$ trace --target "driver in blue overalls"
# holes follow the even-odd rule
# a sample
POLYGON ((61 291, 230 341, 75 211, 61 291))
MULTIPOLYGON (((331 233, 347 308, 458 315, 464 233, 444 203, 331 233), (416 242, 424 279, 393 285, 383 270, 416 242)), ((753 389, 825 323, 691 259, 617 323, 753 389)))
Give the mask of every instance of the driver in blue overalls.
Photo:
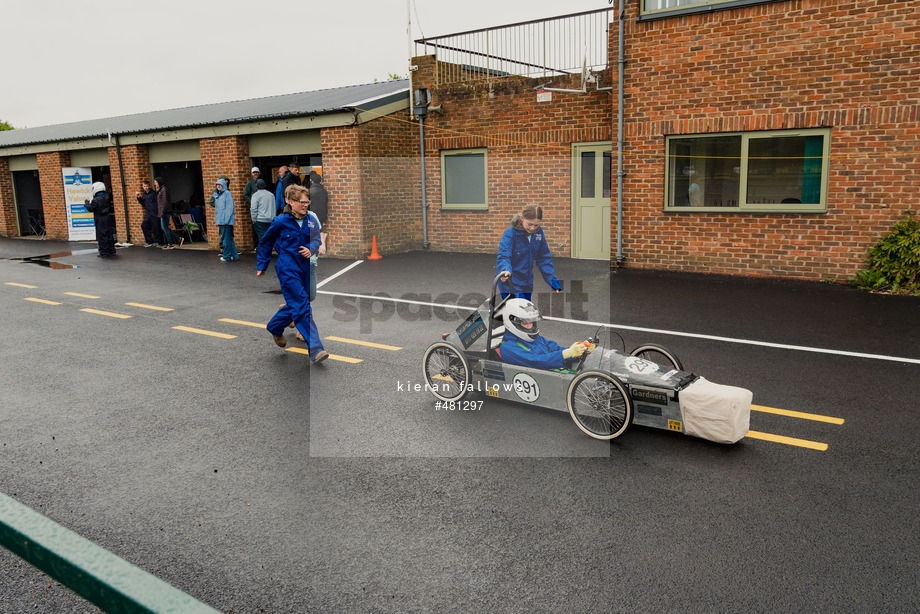
POLYGON ((557 343, 540 335, 538 331, 538 322, 541 318, 539 311, 531 301, 518 298, 509 298, 501 309, 501 314, 505 328, 502 344, 498 347, 498 354, 505 363, 550 370, 559 369, 567 369, 586 352, 591 353, 596 345, 578 341, 568 348, 564 348, 557 343))

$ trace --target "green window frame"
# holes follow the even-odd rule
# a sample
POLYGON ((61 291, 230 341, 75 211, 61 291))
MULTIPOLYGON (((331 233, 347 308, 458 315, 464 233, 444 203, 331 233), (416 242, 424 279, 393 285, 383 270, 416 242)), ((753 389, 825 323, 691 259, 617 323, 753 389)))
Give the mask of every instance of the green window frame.
POLYGON ((488 210, 488 167, 487 150, 483 148, 473 149, 443 150, 439 153, 441 157, 441 206, 445 209, 478 210, 488 210))
POLYGON ((826 212, 831 132, 830 128, 814 129, 687 135, 674 135, 666 138, 665 187, 665 210, 687 212, 726 211, 763 212, 826 212))

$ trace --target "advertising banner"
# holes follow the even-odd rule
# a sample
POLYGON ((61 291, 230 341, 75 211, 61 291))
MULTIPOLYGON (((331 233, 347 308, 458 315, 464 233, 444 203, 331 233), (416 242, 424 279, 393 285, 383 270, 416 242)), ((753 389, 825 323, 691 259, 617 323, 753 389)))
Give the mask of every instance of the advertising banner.
POLYGON ((65 204, 67 215, 69 241, 96 240, 95 227, 92 213, 86 210, 83 201, 92 199, 92 182, 91 169, 86 168, 64 167, 62 171, 64 183, 65 204))

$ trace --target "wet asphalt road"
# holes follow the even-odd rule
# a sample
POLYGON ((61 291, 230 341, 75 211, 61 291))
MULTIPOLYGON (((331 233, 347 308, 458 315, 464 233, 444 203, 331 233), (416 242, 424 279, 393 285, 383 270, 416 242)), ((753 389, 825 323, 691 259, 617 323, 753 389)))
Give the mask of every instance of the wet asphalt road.
MULTIPOLYGON (((516 612, 915 611, 920 607, 917 422, 920 373, 920 298, 874 296, 831 285, 622 270, 609 275, 605 263, 556 260, 561 279, 586 294, 562 305, 543 294, 541 307, 562 318, 612 323, 627 349, 647 340, 669 346, 690 369, 716 382, 747 387, 760 405, 845 419, 840 425, 754 411, 751 429, 828 445, 825 451, 747 438, 732 447, 636 426, 610 445, 584 437, 566 414, 491 400, 476 412, 436 412, 431 394, 399 389, 420 380, 423 349, 463 319, 455 310, 353 296, 435 303, 474 302, 487 293, 494 260, 487 256, 413 253, 360 264, 324 285, 315 306, 320 334, 399 350, 326 339, 327 350, 342 358, 311 369, 305 356, 278 349, 264 330, 223 320, 264 323, 281 301, 273 275, 257 280, 252 254, 235 264, 221 263, 213 252, 124 249, 113 263, 83 253, 55 260, 85 268, 57 269, 2 259, 88 249, 89 245, 0 239, 0 337, 3 349, 0 396, 0 490, 222 611, 516 612), (236 335, 228 340, 173 329, 177 325, 236 335), (82 311, 84 307, 133 316, 124 320, 82 311), (781 346, 871 354, 855 356, 781 346), (173 308, 158 312, 124 303, 173 308)), ((92 612, 94 608, 6 552, 0 556, 0 612, 92 612)), ((543 331, 560 342, 586 337, 595 327, 549 319, 543 331)), ((323 260, 321 281, 353 263, 323 260)))

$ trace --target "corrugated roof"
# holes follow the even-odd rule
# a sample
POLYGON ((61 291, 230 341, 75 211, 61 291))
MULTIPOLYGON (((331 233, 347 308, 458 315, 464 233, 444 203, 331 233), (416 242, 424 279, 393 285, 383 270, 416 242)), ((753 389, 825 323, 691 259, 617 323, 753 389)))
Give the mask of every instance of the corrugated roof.
POLYGON ((242 123, 269 119, 299 117, 342 111, 360 104, 372 106, 374 102, 409 90, 409 80, 395 80, 374 83, 222 103, 218 103, 46 126, 5 131, 0 131, 0 147, 65 141, 118 134, 122 135, 232 123, 242 123))

